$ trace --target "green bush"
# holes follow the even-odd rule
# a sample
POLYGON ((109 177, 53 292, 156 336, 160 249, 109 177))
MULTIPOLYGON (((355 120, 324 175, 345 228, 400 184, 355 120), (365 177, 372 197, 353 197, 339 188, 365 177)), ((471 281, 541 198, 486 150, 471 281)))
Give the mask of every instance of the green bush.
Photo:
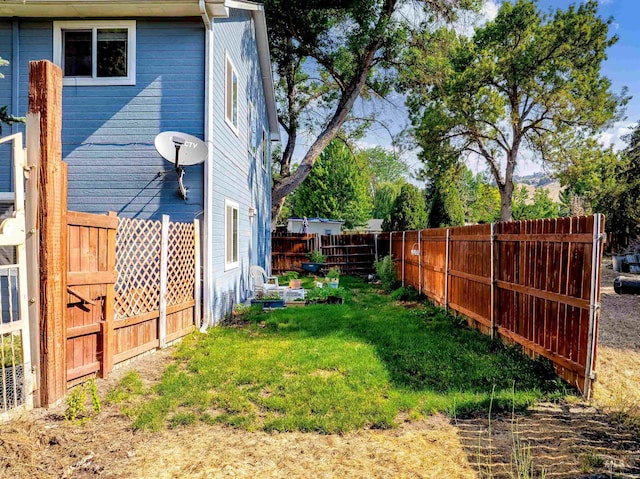
POLYGON ((390 292, 396 289, 399 285, 391 256, 389 255, 378 261, 375 261, 375 266, 376 272, 380 280, 381 285, 386 292, 390 292))
POLYGON ((415 289, 411 287, 401 287, 391 292, 391 298, 395 301, 416 301, 419 299, 420 293, 415 289))
POLYGON ((319 251, 311 251, 311 252, 307 254, 308 259, 313 263, 325 263, 326 259, 326 256, 324 255, 319 251))
POLYGON ((279 277, 279 283, 286 284, 287 284, 293 279, 298 279, 299 277, 299 273, 295 271, 287 271, 279 277))

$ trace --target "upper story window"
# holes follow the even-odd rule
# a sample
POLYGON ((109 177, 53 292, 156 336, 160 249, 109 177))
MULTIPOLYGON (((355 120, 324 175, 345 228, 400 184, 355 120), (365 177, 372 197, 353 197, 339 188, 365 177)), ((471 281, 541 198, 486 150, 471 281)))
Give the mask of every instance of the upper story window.
POLYGON ((238 134, 238 77, 237 72, 229 57, 227 55, 225 66, 225 120, 236 134, 238 134))
POLYGON ((54 23, 54 62, 61 67, 63 74, 63 84, 80 86, 97 85, 135 85, 136 49, 136 21, 62 21, 54 23))

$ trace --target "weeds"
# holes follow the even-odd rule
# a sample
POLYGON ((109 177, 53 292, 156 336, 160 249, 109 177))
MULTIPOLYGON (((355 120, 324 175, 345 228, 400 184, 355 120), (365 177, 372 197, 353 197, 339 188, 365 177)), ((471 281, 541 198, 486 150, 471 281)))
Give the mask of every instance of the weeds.
POLYGON ((87 392, 88 390, 91 400, 93 416, 101 412, 101 404, 97 392, 97 387, 94 379, 91 380, 75 387, 69 392, 66 398, 66 407, 64 415, 65 419, 69 421, 74 421, 83 417, 87 411, 86 405, 87 399, 87 392))
POLYGON ((396 289, 399 285, 392 258, 389 254, 381 260, 376 260, 374 264, 376 272, 380 280, 381 286, 386 292, 390 292, 396 289))

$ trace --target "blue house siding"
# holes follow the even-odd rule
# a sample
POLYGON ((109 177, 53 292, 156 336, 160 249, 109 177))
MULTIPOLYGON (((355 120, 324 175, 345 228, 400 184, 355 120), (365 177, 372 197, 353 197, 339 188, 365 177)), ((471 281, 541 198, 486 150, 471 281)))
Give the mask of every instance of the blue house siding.
MULTIPOLYGON (((91 86, 63 88, 63 158, 69 165, 69 209, 97 213, 115 211, 122 216, 157 219, 163 214, 169 214, 175 221, 191 221, 203 212, 203 165, 187 167, 185 183, 189 190, 188 201, 178 198, 176 176, 169 163, 158 155, 152 142, 160 131, 177 130, 202 138, 204 125, 204 27, 200 18, 187 19, 138 19, 136 26, 137 46, 136 86, 91 86)), ((53 59, 53 21, 20 20, 20 112, 26 112, 28 97, 28 64, 30 60, 53 59)), ((5 35, 5 25, 0 23, 0 39, 5 35)), ((7 29, 11 35, 10 21, 7 29)))
POLYGON ((231 9, 229 18, 214 20, 214 40, 213 67, 215 74, 212 111, 214 126, 214 177, 213 240, 215 247, 214 257, 210 259, 213 265, 216 299, 215 318, 221 318, 229 304, 227 295, 235 295, 235 302, 245 300, 250 287, 249 267, 255 264, 268 268, 270 264, 270 171, 262 169, 262 158, 253 158, 248 149, 250 130, 248 122, 248 101, 253 102, 260 123, 259 134, 265 129, 269 138, 266 106, 252 18, 249 12, 231 9), (239 267, 225 272, 224 241, 224 226, 225 198, 239 204, 239 267), (224 98, 224 79, 227 54, 235 67, 239 78, 238 119, 238 136, 225 121, 224 98), (249 218, 249 207, 256 207, 257 213, 253 219, 249 218))
MULTIPOLYGON (((0 192, 7 192, 12 191, 11 166, 11 145, 0 145, 0 192)), ((5 76, 0 81, 0 107, 5 105, 9 107, 9 112, 12 112, 12 95, 11 86, 13 81, 12 66, 10 65, 0 68, 0 73, 5 76)), ((10 61, 12 56, 12 21, 0 20, 0 57, 10 61)), ((2 125, 2 136, 6 136, 11 133, 11 128, 6 125, 2 125)))

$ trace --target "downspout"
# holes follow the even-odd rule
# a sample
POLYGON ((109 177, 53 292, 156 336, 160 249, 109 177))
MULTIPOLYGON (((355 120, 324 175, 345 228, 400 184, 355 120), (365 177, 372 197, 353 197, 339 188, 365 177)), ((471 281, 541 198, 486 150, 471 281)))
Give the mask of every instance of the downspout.
POLYGON ((199 0, 199 8, 205 28, 205 71, 204 88, 205 92, 204 103, 204 140, 209 148, 204 168, 204 242, 203 272, 204 279, 202 283, 203 287, 203 318, 201 330, 205 330, 213 324, 213 298, 214 300, 212 262, 213 254, 213 233, 212 229, 213 213, 213 150, 212 146, 213 136, 212 106, 213 92, 213 27, 212 20, 207 13, 205 0, 199 0))
MULTIPOLYGON (((19 65, 20 41, 19 18, 13 16, 12 21, 12 42, 11 65, 12 72, 11 99, 11 114, 16 117, 20 116, 19 111, 19 65)), ((15 123, 11 125, 11 133, 14 134, 18 133, 19 129, 18 124, 15 123)), ((10 175, 10 191, 14 191, 14 182, 13 175, 10 175)))

